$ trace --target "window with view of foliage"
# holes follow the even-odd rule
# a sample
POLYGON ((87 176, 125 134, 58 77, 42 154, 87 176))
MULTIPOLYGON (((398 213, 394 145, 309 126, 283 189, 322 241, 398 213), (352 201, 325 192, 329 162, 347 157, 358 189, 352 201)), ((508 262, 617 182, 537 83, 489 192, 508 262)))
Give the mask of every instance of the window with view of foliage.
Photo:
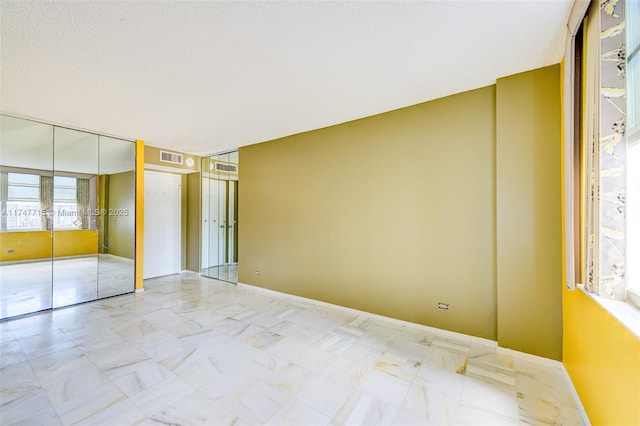
POLYGON ((626 208, 627 230, 627 265, 628 299, 638 305, 640 301, 640 1, 627 1, 627 67, 626 71, 627 87, 627 115, 626 124, 627 146, 627 182, 626 195, 627 203, 626 208))

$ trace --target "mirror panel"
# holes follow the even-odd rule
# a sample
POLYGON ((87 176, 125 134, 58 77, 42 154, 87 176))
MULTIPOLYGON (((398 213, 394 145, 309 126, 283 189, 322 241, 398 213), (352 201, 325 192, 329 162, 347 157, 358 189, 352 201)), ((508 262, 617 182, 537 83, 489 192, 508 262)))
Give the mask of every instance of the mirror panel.
POLYGON ((202 159, 202 228, 203 232, 202 245, 202 275, 230 282, 237 282, 237 217, 238 207, 237 203, 238 185, 237 173, 238 161, 238 151, 230 153, 216 155, 202 159))
POLYGON ((234 151, 229 154, 229 161, 232 168, 235 167, 235 173, 229 171, 229 177, 230 211, 230 217, 232 221, 232 226, 229 237, 230 241, 230 246, 229 250, 231 259, 230 260, 231 269, 230 270, 230 281, 237 282, 238 243, 238 202, 239 182, 238 178, 239 158, 239 151, 234 151))
MULTIPOLYGON (((218 279, 228 281, 228 249, 229 245, 228 234, 230 224, 229 217, 229 212, 228 175, 228 171, 225 166, 222 170, 218 170, 219 174, 217 182, 219 189, 219 195, 218 199, 219 203, 218 210, 219 219, 220 227, 219 225, 218 244, 219 245, 218 254, 217 271, 218 279)), ((229 162, 229 154, 222 154, 218 156, 218 163, 226 166, 229 162)))
POLYGON ((128 141, 8 116, 0 115, 0 201, 1 205, 0 238, 0 315, 2 319, 135 291, 134 251, 135 239, 135 143, 128 141))
POLYGON ((135 270, 134 265, 135 243, 135 144, 128 141, 104 136, 100 136, 99 145, 99 207, 102 214, 99 216, 98 237, 99 244, 98 279, 98 298, 102 298, 132 292, 135 286, 135 270))
POLYGON ((209 258, 210 246, 211 221, 210 208, 210 187, 211 181, 209 177, 209 171, 213 164, 211 158, 202 158, 201 161, 201 206, 202 210, 201 221, 201 273, 205 276, 211 277, 209 273, 210 263, 209 258))
POLYGON ((49 181, 45 181, 43 188, 46 193, 52 193, 53 197, 43 198, 43 207, 53 210, 52 223, 54 247, 53 258, 53 307, 61 307, 97 299, 98 273, 98 235, 96 215, 97 201, 98 147, 98 135, 60 127, 54 127, 54 177, 49 181))
POLYGON ((53 163, 53 126, 37 122, 1 115, 0 120, 0 201, 1 205, 0 224, 0 319, 46 310, 52 308, 52 293, 51 289, 53 245, 51 228, 47 228, 49 212, 44 212, 40 205, 42 181, 52 179, 53 163))

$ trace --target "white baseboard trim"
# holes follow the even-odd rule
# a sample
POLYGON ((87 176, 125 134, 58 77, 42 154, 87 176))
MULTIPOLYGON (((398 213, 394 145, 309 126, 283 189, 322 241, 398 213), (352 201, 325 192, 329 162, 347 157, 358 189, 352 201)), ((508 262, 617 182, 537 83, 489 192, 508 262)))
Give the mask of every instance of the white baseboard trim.
POLYGON ((568 372, 562 362, 555 360, 527 353, 497 346, 497 352, 506 355, 510 355, 517 358, 523 359, 532 363, 547 367, 554 368, 560 370, 565 382, 569 389, 573 399, 576 404, 584 425, 590 426, 591 424, 585 409, 580 399, 568 372))
POLYGON ((571 392, 573 399, 577 406, 579 412, 583 421, 585 426, 591 426, 591 423, 589 419, 585 409, 574 386, 569 374, 564 365, 561 362, 561 370, 567 384, 571 392))
POLYGON ((239 288, 245 288, 279 297, 283 297, 289 299, 300 302, 307 303, 323 307, 328 307, 352 314, 364 316, 374 319, 379 319, 400 325, 424 331, 435 333, 441 336, 447 337, 472 343, 497 347, 497 342, 489 339, 472 336, 461 333, 451 331, 428 326, 398 319, 343 306, 304 297, 281 292, 265 288, 238 282, 237 284, 239 288))
POLYGON ((144 288, 140 288, 142 289, 136 289, 135 291, 136 295, 138 293, 142 293, 144 292, 144 288))

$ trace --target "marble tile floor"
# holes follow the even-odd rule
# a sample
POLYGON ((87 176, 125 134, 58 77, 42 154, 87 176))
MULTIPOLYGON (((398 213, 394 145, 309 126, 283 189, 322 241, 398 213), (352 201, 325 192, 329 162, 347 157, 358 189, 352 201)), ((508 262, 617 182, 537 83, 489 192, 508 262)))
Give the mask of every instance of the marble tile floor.
POLYGON ((33 262, 8 264, 4 263, 0 264, 0 319, 21 315, 55 307, 66 306, 134 291, 134 264, 133 260, 107 254, 33 262))
POLYGON ((145 281, 145 292, 120 296, 0 323, 0 425, 150 425, 157 424, 190 425, 451 425, 584 424, 558 362, 542 362, 517 353, 498 351, 492 342, 332 307, 185 273, 145 281))

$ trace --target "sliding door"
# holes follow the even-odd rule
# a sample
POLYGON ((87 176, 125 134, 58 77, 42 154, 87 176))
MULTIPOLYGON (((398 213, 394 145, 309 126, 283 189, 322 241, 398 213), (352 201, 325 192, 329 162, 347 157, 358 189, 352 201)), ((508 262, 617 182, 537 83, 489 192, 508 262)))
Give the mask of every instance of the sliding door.
POLYGON ((202 262, 202 275, 230 282, 237 282, 237 225, 238 152, 233 152, 209 157, 202 160, 202 262))
POLYGON ((135 269, 134 265, 135 249, 135 216, 136 212, 135 173, 135 143, 101 135, 99 139, 98 186, 98 260, 98 299, 121 294, 133 292, 135 285, 135 269))
POLYGON ((0 201, 1 205, 0 226, 0 318, 6 318, 35 312, 52 308, 52 283, 53 233, 51 225, 52 214, 41 206, 50 198, 43 189, 53 178, 53 147, 54 127, 47 124, 0 115, 0 201))
POLYGON ((98 135, 60 127, 56 127, 54 133, 54 171, 52 179, 43 177, 47 183, 45 190, 52 198, 45 197, 43 208, 54 212, 47 226, 53 230, 53 307, 65 306, 97 299, 98 277, 98 236, 96 215, 92 214, 92 202, 96 206, 99 140, 98 135))
POLYGON ((0 115, 0 200, 2 209, 0 235, 0 317, 5 318, 80 303, 134 291, 135 201, 135 143, 71 129, 0 115))

